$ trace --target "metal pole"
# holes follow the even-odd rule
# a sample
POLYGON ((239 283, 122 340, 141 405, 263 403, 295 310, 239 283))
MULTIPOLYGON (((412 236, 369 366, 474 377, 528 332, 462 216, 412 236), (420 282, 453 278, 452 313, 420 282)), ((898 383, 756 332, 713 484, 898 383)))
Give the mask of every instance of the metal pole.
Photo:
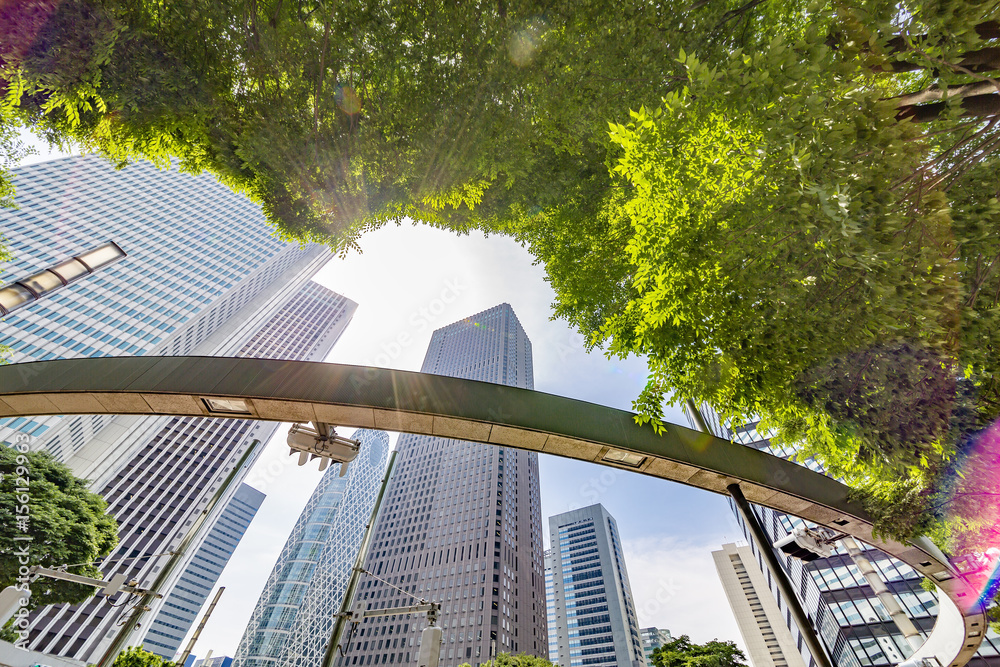
POLYGON ((363 566, 371 543, 373 531, 382 503, 386 489, 392 475, 397 452, 393 451, 390 456, 387 468, 365 531, 361 546, 357 555, 332 632, 323 661, 323 667, 332 667, 337 654, 337 650, 345 627, 350 616, 351 605, 355 596, 363 566))
POLYGON ((219 588, 217 592, 202 618, 184 651, 176 663, 180 667, 184 667, 185 663, 209 618, 217 605, 218 601, 225 589, 225 586, 219 588))
POLYGON ((793 586, 782 567, 772 548, 771 541, 757 519, 738 484, 730 484, 727 489, 744 521, 748 527, 761 555, 781 593, 790 612, 801 633, 803 639, 814 659, 819 667, 832 667, 832 663, 820 639, 796 596, 793 586))
POLYGON ((95 667, 110 667, 127 642, 148 604, 153 600, 155 592, 167 582, 170 575, 180 562, 186 550, 191 544, 211 513, 231 486, 248 460, 261 444, 261 440, 253 440, 243 455, 190 528, 150 588, 150 592, 144 595, 133 609, 132 614, 122 626, 95 667))
POLYGON ((845 548, 871 588, 885 608, 912 648, 917 650, 923 643, 923 639, 909 617, 896 600, 871 563, 864 555, 858 543, 851 536, 845 536, 841 540, 845 548))
MULTIPOLYGON (((819 667, 834 667, 821 640, 797 598, 792 584, 777 558, 773 550, 771 541, 757 519, 738 484, 734 483, 726 487, 745 523, 748 527, 762 557, 779 589, 808 649, 819 667)), ((691 416, 700 431, 711 434, 703 415, 691 399, 686 399, 685 403, 691 416)))

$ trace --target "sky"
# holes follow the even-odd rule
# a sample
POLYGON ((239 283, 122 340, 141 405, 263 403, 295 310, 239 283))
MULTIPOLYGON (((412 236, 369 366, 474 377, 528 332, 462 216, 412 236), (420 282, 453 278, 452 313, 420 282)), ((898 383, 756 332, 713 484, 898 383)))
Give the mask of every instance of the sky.
MULTIPOLYGON (((599 350, 587 353, 582 337, 560 320, 551 320, 553 292, 528 252, 510 239, 475 233, 463 236, 423 226, 403 224, 370 232, 359 241, 363 252, 333 259, 314 277, 317 282, 359 303, 358 310, 327 361, 418 371, 433 330, 504 302, 512 306, 533 345, 535 390, 628 410, 645 383, 645 364, 641 359, 609 360, 599 350)), ((725 498, 709 492, 633 473, 541 454, 539 458, 543 518, 599 502, 617 519, 640 627, 655 626, 700 642, 718 638, 743 643, 709 554, 727 542, 743 542, 725 498)), ((284 443, 286 428, 281 428, 245 480, 267 496, 217 584, 227 587, 193 651, 197 655, 233 655, 267 578, 290 531, 320 477, 315 463, 298 468, 284 443)), ((23 135, 39 151, 24 164, 64 155, 23 135)), ((667 407, 666 420, 688 425, 679 409, 667 407)))

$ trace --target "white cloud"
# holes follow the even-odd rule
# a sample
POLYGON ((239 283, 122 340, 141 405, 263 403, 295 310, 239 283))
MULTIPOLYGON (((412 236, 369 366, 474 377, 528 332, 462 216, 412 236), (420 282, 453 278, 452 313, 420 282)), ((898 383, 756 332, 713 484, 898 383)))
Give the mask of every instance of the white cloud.
POLYGON ((736 623, 717 574, 710 552, 719 549, 725 537, 704 535, 695 540, 671 537, 647 537, 623 541, 623 548, 640 627, 653 626, 669 630, 675 638, 687 633, 694 642, 702 643, 714 639, 734 641, 741 649, 745 648, 736 623))

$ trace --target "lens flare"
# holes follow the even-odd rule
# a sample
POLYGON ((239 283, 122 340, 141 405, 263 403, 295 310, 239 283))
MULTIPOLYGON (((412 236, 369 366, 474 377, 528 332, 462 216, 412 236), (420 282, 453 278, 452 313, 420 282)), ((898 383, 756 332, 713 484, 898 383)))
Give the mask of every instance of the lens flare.
POLYGON ((948 512, 949 523, 959 531, 957 552, 965 554, 954 559, 955 566, 980 595, 968 605, 970 609, 990 602, 1000 588, 1000 490, 997 483, 997 474, 1000 469, 1000 420, 980 433, 964 455, 956 469, 953 481, 953 495, 948 512))

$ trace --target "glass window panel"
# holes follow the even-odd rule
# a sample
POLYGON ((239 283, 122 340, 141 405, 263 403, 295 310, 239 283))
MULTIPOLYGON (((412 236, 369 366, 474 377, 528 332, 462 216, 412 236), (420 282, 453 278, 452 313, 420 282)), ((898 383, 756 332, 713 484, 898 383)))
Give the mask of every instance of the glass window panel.
POLYGON ((21 285, 11 284, 0 289, 0 305, 8 311, 13 310, 33 300, 34 298, 30 291, 21 285))
POLYGON ((57 275, 49 271, 45 271, 17 281, 37 294, 41 295, 63 286, 62 282, 57 275))

